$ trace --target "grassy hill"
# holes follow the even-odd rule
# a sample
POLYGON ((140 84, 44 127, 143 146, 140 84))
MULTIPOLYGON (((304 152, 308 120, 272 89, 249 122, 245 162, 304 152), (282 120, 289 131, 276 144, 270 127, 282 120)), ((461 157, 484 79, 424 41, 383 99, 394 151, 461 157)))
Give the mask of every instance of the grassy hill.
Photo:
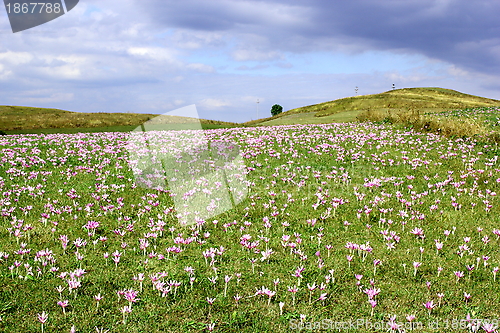
MULTIPOLYGON (((159 116, 158 114, 114 113, 88 113, 74 112, 56 109, 19 106, 0 106, 0 129, 10 134, 31 133, 48 133, 63 132, 67 133, 76 132, 123 131, 130 131, 149 120, 159 116)), ((184 129, 189 129, 191 124, 197 124, 198 120, 184 117, 170 116, 162 116, 162 120, 168 119, 168 124, 174 124, 178 127, 184 129)), ((239 126, 235 123, 201 119, 202 128, 211 128, 230 127, 239 126)))
MULTIPOLYGON (((349 97, 293 109, 272 117, 250 121, 243 124, 201 119, 202 127, 206 129, 226 127, 249 126, 262 126, 346 122, 354 121, 368 110, 373 113, 382 113, 418 110, 422 113, 433 113, 451 110, 482 107, 500 106, 500 101, 492 99, 471 95, 448 89, 431 88, 408 88, 393 90, 378 94, 349 97)), ((56 109, 16 106, 0 106, 0 129, 10 134, 33 133, 72 133, 77 132, 130 131, 147 121, 159 116, 155 114, 113 113, 87 113, 73 112, 56 109)), ((198 120, 181 117, 161 117, 164 122, 167 118, 169 124, 174 125, 171 129, 191 129, 198 120)))
POLYGON ((246 125, 275 125, 297 123, 323 123, 355 121, 357 116, 362 112, 369 109, 373 111, 395 111, 411 109, 417 109, 423 112, 441 112, 447 110, 481 107, 500 106, 500 101, 492 99, 471 95, 448 89, 428 87, 430 88, 408 88, 393 90, 378 94, 349 97, 313 105, 298 108, 287 111, 273 117, 247 122, 246 125))

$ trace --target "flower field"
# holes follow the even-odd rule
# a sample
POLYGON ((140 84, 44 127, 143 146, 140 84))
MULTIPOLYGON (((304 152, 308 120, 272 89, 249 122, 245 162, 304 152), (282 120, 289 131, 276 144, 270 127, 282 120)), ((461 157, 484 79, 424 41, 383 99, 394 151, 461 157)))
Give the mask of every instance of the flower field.
POLYGON ((438 323, 441 331, 477 331, 494 332, 500 319, 500 213, 498 198, 500 187, 499 149, 495 146, 474 141, 400 130, 388 125, 346 123, 209 130, 203 132, 211 145, 195 145, 197 131, 175 131, 154 141, 156 151, 173 155, 168 168, 161 172, 162 160, 148 154, 126 133, 26 135, 0 136, 0 332, 276 332, 333 330, 338 323, 356 322, 358 331, 411 331, 411 325, 422 325, 421 332, 428 332, 429 323, 438 323), (215 164, 208 150, 222 158, 219 166, 225 175, 209 179, 215 164), (207 170, 192 170, 189 159, 194 156, 207 170), (190 179, 180 184, 177 178, 190 179), (228 166, 231 159, 239 162, 228 166))
POLYGON ((439 119, 454 118, 454 119, 471 120, 490 129, 496 130, 500 124, 500 107, 481 107, 479 108, 475 108, 461 109, 450 111, 446 111, 432 114, 439 119))

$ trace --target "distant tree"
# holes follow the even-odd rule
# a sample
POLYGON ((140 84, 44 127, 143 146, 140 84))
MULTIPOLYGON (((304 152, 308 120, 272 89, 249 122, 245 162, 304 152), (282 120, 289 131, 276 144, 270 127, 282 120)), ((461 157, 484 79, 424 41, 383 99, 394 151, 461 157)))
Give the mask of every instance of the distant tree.
POLYGON ((281 113, 282 113, 283 109, 283 107, 277 104, 276 104, 272 106, 271 111, 272 116, 275 116, 281 113))
POLYGON ((7 133, 5 131, 1 130, 0 131, 0 135, 7 135, 7 133))

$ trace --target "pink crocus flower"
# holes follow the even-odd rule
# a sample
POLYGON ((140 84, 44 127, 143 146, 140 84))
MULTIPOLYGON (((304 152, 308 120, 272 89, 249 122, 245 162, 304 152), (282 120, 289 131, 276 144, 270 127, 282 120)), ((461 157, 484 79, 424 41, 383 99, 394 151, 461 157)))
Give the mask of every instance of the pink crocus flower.
POLYGON ((457 283, 460 281, 458 280, 464 276, 464 272, 460 271, 454 271, 455 276, 457 277, 456 282, 457 283))
POLYGON ((42 313, 37 315, 38 321, 42 324, 44 324, 48 319, 48 312, 47 314, 44 310, 42 313))
POLYGON ((371 300, 373 299, 380 293, 381 289, 377 288, 372 288, 368 289, 365 289, 364 292, 368 296, 369 300, 371 300))
POLYGON ((132 289, 127 289, 129 290, 123 290, 123 292, 122 294, 127 301, 129 302, 129 306, 131 309, 132 305, 132 304, 140 300, 137 298, 138 294, 138 292, 132 289))
POLYGON ((376 270, 377 266, 381 264, 382 262, 381 260, 377 259, 376 258, 373 262, 374 268, 374 277, 376 274, 376 270))
POLYGON ((444 296, 444 294, 442 293, 438 293, 437 295, 439 299, 438 303, 438 307, 442 306, 441 305, 442 299, 444 296))
POLYGON ((482 326, 483 330, 488 333, 492 333, 497 332, 496 330, 498 327, 499 326, 492 323, 483 323, 482 326))
POLYGON ((41 324, 41 329, 42 333, 44 332, 44 325, 45 323, 48 319, 48 312, 47 314, 44 310, 42 313, 37 315, 37 318, 38 320, 41 324))
POLYGON ((373 316, 374 312, 374 308, 376 307, 377 303, 374 299, 371 299, 368 301, 371 307, 371 316, 373 316))
POLYGON ((496 275, 497 273, 500 269, 499 267, 494 267, 496 268, 493 268, 492 272, 494 276, 494 283, 496 280, 496 275))
POLYGON ((293 287, 288 286, 288 291, 292 293, 292 305, 295 306, 295 295, 298 291, 299 289, 298 287, 294 285, 293 287))
POLYGON ((233 297, 235 301, 237 306, 238 306, 239 302, 240 299, 241 301, 242 296, 241 296, 237 294, 234 296, 233 297))
POLYGON ((430 317, 432 309, 436 306, 433 302, 432 299, 431 301, 424 303, 423 304, 423 305, 427 310, 428 308, 429 314, 430 317))
POLYGON ((423 264, 420 262, 413 262, 414 272, 414 276, 416 276, 418 267, 419 267, 423 264))
POLYGON ((131 306, 125 306, 119 310, 122 312, 123 316, 123 323, 125 326, 126 322, 126 315, 132 312, 132 310, 131 306))
POLYGON ((353 256, 351 255, 346 255, 346 259, 348 260, 349 269, 351 267, 351 263, 353 259, 353 256))
POLYGON ((99 292, 99 294, 94 296, 95 301, 96 299, 97 304, 97 308, 99 307, 99 303, 103 298, 103 297, 99 292))
POLYGON ((65 313, 65 308, 69 305, 69 301, 67 300, 63 301, 58 301, 57 304, 58 305, 62 307, 64 315, 65 313))
POLYGON ((471 298, 471 294, 464 292, 464 296, 466 304, 467 304, 468 300, 471 298))
POLYGON ((207 329, 210 333, 211 332, 215 329, 215 324, 217 323, 213 322, 215 323, 207 324, 207 329))

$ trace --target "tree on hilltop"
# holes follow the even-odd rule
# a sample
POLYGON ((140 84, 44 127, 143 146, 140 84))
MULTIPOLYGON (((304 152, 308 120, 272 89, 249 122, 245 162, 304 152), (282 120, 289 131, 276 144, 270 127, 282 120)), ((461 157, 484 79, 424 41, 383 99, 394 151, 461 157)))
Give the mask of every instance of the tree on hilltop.
POLYGON ((276 104, 272 106, 271 111, 272 116, 275 116, 281 113, 282 113, 283 109, 283 107, 277 104, 276 104))

